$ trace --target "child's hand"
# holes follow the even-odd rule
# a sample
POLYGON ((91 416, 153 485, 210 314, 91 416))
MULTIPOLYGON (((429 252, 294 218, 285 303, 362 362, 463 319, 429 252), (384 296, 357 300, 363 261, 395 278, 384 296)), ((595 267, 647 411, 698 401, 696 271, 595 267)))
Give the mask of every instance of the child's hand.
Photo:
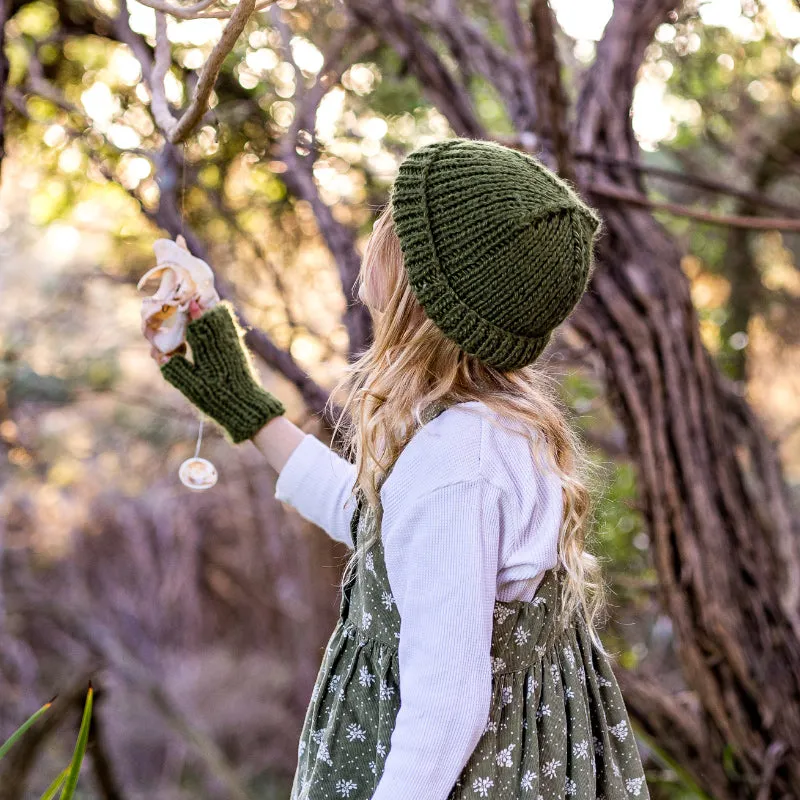
POLYGON ((205 311, 197 304, 189 311, 194 317, 186 326, 186 340, 191 348, 192 362, 181 352, 173 353, 159 368, 166 380, 181 391, 188 400, 223 427, 235 444, 251 438, 269 421, 285 412, 284 406, 277 398, 262 387, 252 363, 250 353, 243 341, 244 332, 239 325, 232 305, 226 300, 205 311))

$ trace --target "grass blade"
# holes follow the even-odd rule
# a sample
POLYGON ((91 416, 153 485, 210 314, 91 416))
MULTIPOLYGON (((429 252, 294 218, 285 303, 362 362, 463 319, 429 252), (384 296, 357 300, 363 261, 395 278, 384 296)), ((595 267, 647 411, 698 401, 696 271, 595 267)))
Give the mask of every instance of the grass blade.
POLYGON ((20 726, 0 747, 0 759, 2 759, 24 733, 51 707, 53 701, 51 700, 29 717, 27 721, 20 726))
POLYGON ((60 800, 72 800, 76 790, 82 763, 87 746, 92 712, 94 690, 90 681, 80 729, 73 755, 60 800))
POLYGON ((56 778, 41 797, 40 800, 53 800, 58 790, 66 779, 69 768, 65 768, 56 778))

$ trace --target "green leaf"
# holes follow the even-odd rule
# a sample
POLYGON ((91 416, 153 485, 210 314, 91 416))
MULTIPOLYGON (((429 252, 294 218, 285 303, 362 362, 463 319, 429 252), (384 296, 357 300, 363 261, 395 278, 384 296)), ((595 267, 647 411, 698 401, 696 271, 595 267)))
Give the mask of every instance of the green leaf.
POLYGON ((65 768, 56 778, 41 797, 40 800, 54 800, 56 793, 66 779, 69 768, 65 768))
POLYGON ((88 690, 80 729, 69 770, 63 790, 60 796, 60 800, 72 800, 76 790, 79 776, 88 741, 93 702, 94 691, 90 682, 88 690))
POLYGON ((0 758, 1 760, 16 742, 51 706, 53 701, 52 700, 45 704, 38 710, 6 740, 0 747, 0 758))

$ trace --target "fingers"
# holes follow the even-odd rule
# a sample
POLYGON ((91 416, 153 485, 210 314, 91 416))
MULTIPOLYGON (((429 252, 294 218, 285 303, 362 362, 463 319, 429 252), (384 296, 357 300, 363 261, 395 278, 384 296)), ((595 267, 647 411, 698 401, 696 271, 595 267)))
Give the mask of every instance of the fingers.
POLYGON ((152 344, 150 350, 150 355, 153 360, 160 366, 167 362, 169 360, 167 356, 160 351, 152 344))

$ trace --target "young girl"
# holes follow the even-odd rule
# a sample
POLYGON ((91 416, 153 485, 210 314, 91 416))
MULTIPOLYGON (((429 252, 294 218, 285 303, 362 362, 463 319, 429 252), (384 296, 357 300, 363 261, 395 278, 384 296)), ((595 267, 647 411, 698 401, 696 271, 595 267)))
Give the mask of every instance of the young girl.
POLYGON ((341 417, 349 460, 284 419, 284 405, 260 386, 229 303, 194 311, 187 334, 194 364, 178 353, 161 362, 164 377, 225 429, 233 443, 251 439, 279 473, 275 495, 353 550, 343 580, 340 616, 326 650, 303 726, 291 800, 453 800, 457 798, 618 800, 649 797, 639 755, 617 682, 594 629, 603 594, 596 561, 583 548, 588 509, 578 442, 532 364, 585 290, 601 219, 569 186, 533 157, 487 141, 453 139, 420 148, 402 162, 389 205, 377 220, 362 262, 359 295, 374 319, 374 341, 344 376, 347 399, 341 417))

